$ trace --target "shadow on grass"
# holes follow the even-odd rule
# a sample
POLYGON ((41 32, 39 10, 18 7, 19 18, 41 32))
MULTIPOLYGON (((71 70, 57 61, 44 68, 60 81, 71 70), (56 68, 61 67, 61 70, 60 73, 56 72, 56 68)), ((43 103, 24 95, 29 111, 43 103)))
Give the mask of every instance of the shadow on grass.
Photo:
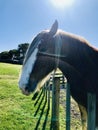
POLYGON ((48 107, 46 114, 44 123, 43 124, 42 130, 46 130, 46 126, 48 118, 50 108, 48 107))
POLYGON ((41 112, 39 118, 37 122, 34 130, 39 130, 40 123, 43 115, 44 115, 45 108, 47 107, 47 111, 46 112, 44 121, 42 126, 42 130, 46 130, 46 126, 47 124, 48 118, 50 107, 49 102, 47 105, 47 90, 42 90, 42 91, 39 96, 34 105, 36 105, 37 104, 39 99, 41 98, 41 99, 39 103, 38 107, 34 115, 35 116, 36 116, 43 102, 43 105, 41 109, 41 112), (43 96, 42 94, 43 92, 43 96))
POLYGON ((38 103, 43 93, 43 88, 37 99, 35 103, 34 104, 35 107, 38 103))
MULTIPOLYGON (((43 93, 42 99, 40 101, 36 111, 35 112, 34 116, 36 116, 38 112, 39 111, 41 106, 43 102, 45 97, 45 93, 43 93)), ((34 103, 34 105, 35 105, 35 104, 34 103)))
POLYGON ((33 95, 32 100, 36 100, 35 105, 37 104, 44 90, 44 89, 43 87, 40 91, 40 92, 41 93, 37 92, 33 95), (38 98, 37 99, 37 97, 38 97, 38 98))
MULTIPOLYGON (((40 116, 36 124, 36 126, 34 130, 38 130, 39 125, 44 112, 47 102, 47 101, 46 99, 43 105, 42 110, 40 114, 40 116)), ((44 123, 43 127, 45 128, 46 123, 44 123)), ((38 112, 38 108, 37 111, 35 112, 38 112)), ((44 128, 43 130, 45 130, 44 128)), ((43 98, 42 97, 42 99, 43 99, 43 98)), ((36 113, 35 114, 36 116, 36 113)), ((46 119, 47 119, 47 118, 46 117, 46 119)), ((46 121, 45 120, 45 122, 46 122, 46 121)))

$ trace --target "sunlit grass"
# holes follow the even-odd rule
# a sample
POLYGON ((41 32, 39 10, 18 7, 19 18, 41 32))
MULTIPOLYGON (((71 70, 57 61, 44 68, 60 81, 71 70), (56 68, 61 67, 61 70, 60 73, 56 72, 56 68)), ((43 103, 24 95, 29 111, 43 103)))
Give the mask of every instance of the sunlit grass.
POLYGON ((21 65, 16 65, 8 64, 0 63, 0 75, 6 75, 13 76, 11 75, 16 76, 20 75, 19 74, 20 68, 21 70, 21 65))
MULTIPOLYGON (((48 130, 50 129, 51 121, 51 108, 49 112, 48 111, 48 103, 44 101, 46 99, 44 94, 41 95, 39 99, 38 98, 37 98, 34 102, 32 99, 33 94, 30 95, 32 96, 24 96, 21 92, 18 87, 18 83, 19 73, 21 69, 21 65, 14 65, 2 63, 0 63, 0 130, 39 130, 48 130), (37 99, 38 99, 38 103, 37 100, 37 99)), ((61 103, 60 106, 60 130, 65 130, 65 110, 61 103)), ((79 125, 77 119, 73 121, 73 126, 76 126, 76 124, 79 128, 80 124, 79 125)), ((73 128, 72 130, 75 130, 74 127, 73 128)), ((63 100, 63 96, 62 94, 62 98, 63 100)), ((51 104, 50 105, 51 107, 51 104)))
MULTIPOLYGON (((32 101, 32 95, 28 97, 23 95, 20 91, 18 87, 18 80, 19 74, 21 67, 20 65, 15 65, 0 63, 0 130, 32 130, 36 128, 36 124, 40 116, 41 110, 42 106, 43 108, 43 102, 39 110, 39 114, 38 112, 35 118, 34 115, 34 114, 38 106, 36 105, 34 108, 34 102, 36 101, 32 101)), ((41 129, 41 128, 43 124, 43 117, 42 117, 39 128, 41 129)), ((45 108, 45 112, 46 110, 48 108, 45 108)), ((48 124, 48 126, 47 129, 49 126, 48 124)))

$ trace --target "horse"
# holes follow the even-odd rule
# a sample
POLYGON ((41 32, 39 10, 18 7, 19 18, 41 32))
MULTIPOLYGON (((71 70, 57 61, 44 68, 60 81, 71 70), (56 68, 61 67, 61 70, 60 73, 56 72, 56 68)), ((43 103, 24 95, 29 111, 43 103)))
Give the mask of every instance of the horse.
MULTIPOLYGON (((88 92, 96 94, 96 110, 98 109, 98 50, 92 46, 90 44, 86 39, 80 36, 58 29, 58 23, 56 20, 49 30, 44 30, 37 34, 28 49, 24 60, 22 70, 19 81, 19 86, 23 94, 28 95, 35 91, 35 93, 39 92, 44 83, 48 80, 50 75, 52 71, 57 69, 58 68, 60 69, 66 78, 68 83, 70 86, 71 95, 77 103, 79 107, 81 115, 82 129, 82 130, 86 130, 87 128, 86 124, 87 120, 87 96, 88 92)), ((96 111, 96 130, 98 129, 98 112, 96 111)))

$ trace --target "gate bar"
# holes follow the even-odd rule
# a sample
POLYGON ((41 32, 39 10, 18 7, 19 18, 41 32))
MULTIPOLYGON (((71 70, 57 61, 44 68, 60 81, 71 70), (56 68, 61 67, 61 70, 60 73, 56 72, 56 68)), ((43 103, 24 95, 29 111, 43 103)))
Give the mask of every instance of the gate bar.
POLYGON ((69 83, 67 83, 66 92, 66 130, 70 130, 70 87, 69 83))
POLYGON ((96 95, 94 94, 88 93, 87 97, 88 95, 87 99, 88 97, 88 130, 95 130, 96 118, 96 95))

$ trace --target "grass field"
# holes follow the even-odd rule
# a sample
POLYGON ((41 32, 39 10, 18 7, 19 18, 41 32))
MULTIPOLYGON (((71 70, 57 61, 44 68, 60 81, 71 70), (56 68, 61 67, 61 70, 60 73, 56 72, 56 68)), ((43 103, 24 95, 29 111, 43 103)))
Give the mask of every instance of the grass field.
MULTIPOLYGON (((21 69, 21 66, 19 65, 14 65, 2 63, 0 63, 0 130, 48 130, 50 129, 51 121, 51 110, 49 111, 47 106, 48 106, 43 94, 42 95, 38 100, 38 98, 34 101, 32 100, 32 96, 34 95, 29 96, 25 96, 22 94, 21 93, 18 87, 18 83, 19 73, 21 69)), ((65 102, 63 99, 64 98, 60 98, 63 100, 59 101, 61 102, 60 109, 60 129, 63 130, 65 129, 65 111, 64 107, 65 107, 63 102, 65 102)), ((73 114, 72 121, 72 130, 79 130, 80 125, 79 118, 76 114, 76 116, 72 113, 73 114)), ((76 109, 77 109, 74 103, 72 109, 73 107, 76 109)), ((61 96, 62 97, 63 93, 61 96)))

